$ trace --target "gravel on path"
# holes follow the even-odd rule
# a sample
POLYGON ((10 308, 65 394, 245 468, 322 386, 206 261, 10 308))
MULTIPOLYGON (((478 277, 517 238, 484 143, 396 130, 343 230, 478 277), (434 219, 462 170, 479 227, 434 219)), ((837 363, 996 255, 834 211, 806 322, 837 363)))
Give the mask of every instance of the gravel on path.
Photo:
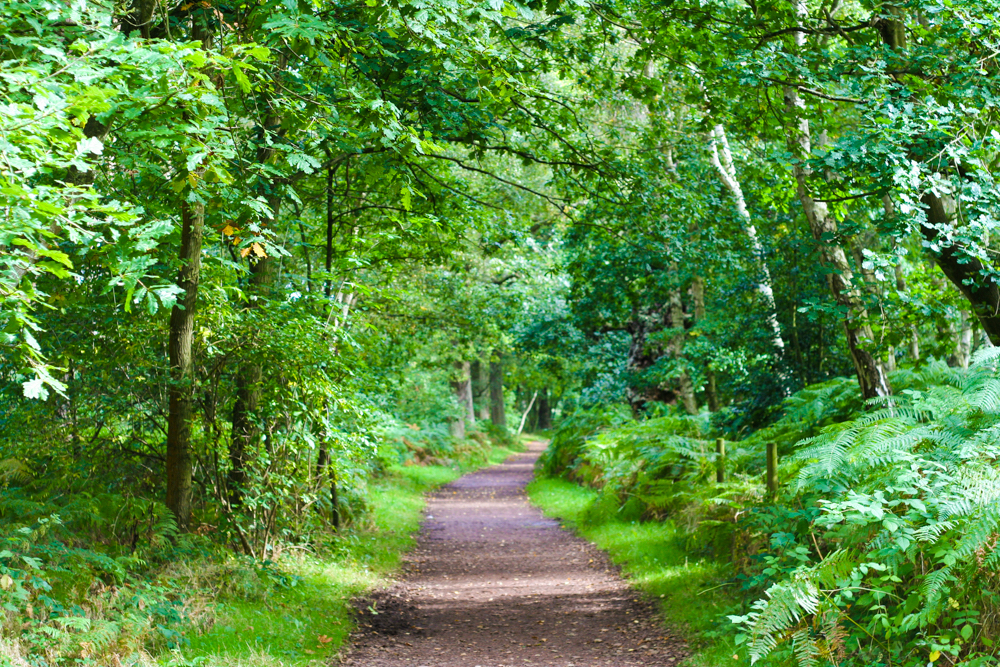
POLYGON ((341 664, 354 667, 511 667, 529 665, 551 667, 670 667, 681 662, 688 652, 682 640, 668 634, 653 605, 640 599, 602 552, 562 528, 528 503, 523 489, 532 478, 534 464, 547 443, 532 442, 525 453, 512 457, 502 464, 469 474, 431 494, 416 549, 408 554, 401 582, 358 603, 359 627, 341 664))

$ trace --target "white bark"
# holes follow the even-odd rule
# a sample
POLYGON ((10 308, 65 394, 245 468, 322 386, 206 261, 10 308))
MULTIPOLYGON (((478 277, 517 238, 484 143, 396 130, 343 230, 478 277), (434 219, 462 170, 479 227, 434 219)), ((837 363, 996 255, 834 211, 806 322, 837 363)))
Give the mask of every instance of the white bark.
POLYGON ((535 391, 522 416, 519 427, 516 434, 520 435, 522 432, 531 409, 538 395, 538 391, 535 391))
POLYGON ((757 289, 763 297, 767 310, 766 317, 776 355, 780 358, 784 356, 784 344, 777 315, 771 277, 768 266, 764 260, 763 251, 757 232, 746 204, 745 198, 737 176, 731 151, 723 124, 716 124, 710 133, 711 143, 711 160, 717 171, 723 184, 733 197, 739 215, 751 246, 758 273, 757 289))

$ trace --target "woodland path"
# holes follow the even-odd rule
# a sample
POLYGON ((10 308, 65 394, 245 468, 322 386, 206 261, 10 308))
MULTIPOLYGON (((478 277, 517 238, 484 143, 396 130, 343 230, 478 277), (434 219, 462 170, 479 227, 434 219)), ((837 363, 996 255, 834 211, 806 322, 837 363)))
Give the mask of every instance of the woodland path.
POLYGON ((359 628, 342 664, 354 667, 505 667, 532 665, 551 667, 667 667, 679 663, 687 653, 682 641, 666 634, 652 604, 640 600, 600 551, 568 532, 528 503, 523 489, 532 478, 534 463, 545 447, 545 442, 532 442, 526 453, 515 455, 502 464, 469 474, 435 492, 430 498, 417 548, 408 555, 401 583, 376 595, 359 608, 359 628))

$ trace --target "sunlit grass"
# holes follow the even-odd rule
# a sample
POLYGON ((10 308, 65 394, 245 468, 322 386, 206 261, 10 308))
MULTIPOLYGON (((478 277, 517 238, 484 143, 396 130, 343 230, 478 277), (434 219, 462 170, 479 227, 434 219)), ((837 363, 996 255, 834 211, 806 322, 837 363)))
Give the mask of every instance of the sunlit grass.
POLYGON ((367 513, 338 540, 335 556, 325 560, 303 551, 282 559, 282 569, 300 577, 294 586, 276 589, 262 599, 232 600, 216 603, 214 625, 204 633, 189 636, 189 645, 180 652, 162 656, 161 664, 180 666, 230 667, 311 666, 327 665, 339 653, 353 628, 351 599, 391 582, 391 575, 399 568, 403 554, 413 546, 425 503, 423 494, 479 467, 499 463, 515 452, 496 447, 487 454, 454 466, 414 466, 393 468, 385 478, 373 484, 367 513))
POLYGON ((690 667, 721 667, 735 665, 733 635, 724 615, 738 611, 739 602, 725 584, 725 567, 710 561, 690 558, 683 548, 684 536, 671 522, 625 522, 591 509, 598 493, 565 480, 546 478, 533 481, 528 487, 529 499, 548 516, 558 518, 583 537, 608 554, 639 591, 660 602, 665 620, 688 642, 693 655, 684 663, 690 667))

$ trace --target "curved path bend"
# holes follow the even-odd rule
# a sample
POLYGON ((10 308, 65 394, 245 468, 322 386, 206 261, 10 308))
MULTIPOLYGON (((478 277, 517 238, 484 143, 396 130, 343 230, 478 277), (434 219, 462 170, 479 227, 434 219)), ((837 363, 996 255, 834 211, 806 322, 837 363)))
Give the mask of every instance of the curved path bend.
POLYGON ((653 607, 631 590, 602 552, 563 529, 528 503, 524 490, 545 442, 532 442, 527 452, 512 457, 502 464, 471 473, 435 492, 430 498, 416 549, 407 556, 403 580, 392 589, 376 594, 359 607, 359 627, 342 664, 354 667, 511 667, 529 665, 552 667, 668 667, 678 664, 687 653, 682 641, 667 634, 653 607))

